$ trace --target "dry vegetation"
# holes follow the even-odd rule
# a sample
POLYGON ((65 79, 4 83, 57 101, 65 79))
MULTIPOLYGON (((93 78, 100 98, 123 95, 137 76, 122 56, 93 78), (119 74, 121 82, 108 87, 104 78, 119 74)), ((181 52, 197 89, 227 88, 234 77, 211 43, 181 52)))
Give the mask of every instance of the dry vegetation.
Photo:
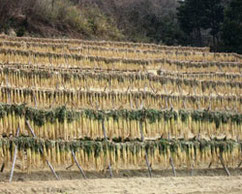
MULTIPOLYGON (((0 132, 2 136, 0 140, 0 164, 4 164, 6 173, 12 164, 17 149, 17 171, 30 173, 47 167, 49 161, 55 169, 62 170, 74 163, 74 155, 84 171, 91 178, 91 170, 99 173, 106 172, 111 166, 115 173, 114 176, 119 177, 123 170, 143 170, 148 167, 152 171, 169 169, 172 163, 177 170, 191 172, 212 167, 222 168, 221 163, 233 169, 232 174, 241 171, 242 151, 242 123, 241 95, 242 79, 241 74, 242 58, 239 54, 211 53, 208 48, 182 47, 171 47, 152 44, 142 44, 123 42, 90 41, 66 39, 17 38, 1 35, 0 40, 0 78, 1 82, 0 93, 0 132), (35 133, 36 137, 32 137, 30 128, 35 133), (20 129, 20 135, 15 135, 20 129)), ((241 184, 232 191, 241 191, 241 184)), ((44 188, 35 192, 47 192, 44 188)), ((6 188, 0 192, 9 192, 6 188)), ((29 188, 23 191, 30 192, 29 188)))

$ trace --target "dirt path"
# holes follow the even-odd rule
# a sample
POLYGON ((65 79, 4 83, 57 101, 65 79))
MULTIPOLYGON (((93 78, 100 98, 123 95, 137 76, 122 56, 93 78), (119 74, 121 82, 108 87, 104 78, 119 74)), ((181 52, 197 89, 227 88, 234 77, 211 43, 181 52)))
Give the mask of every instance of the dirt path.
POLYGON ((179 177, 175 178, 171 177, 151 178, 139 178, 135 177, 131 178, 98 179, 82 180, 84 179, 78 180, 50 181, 32 181, 22 182, 4 183, 0 183, 0 193, 68 193, 99 193, 104 194, 113 193, 134 194, 139 193, 143 194, 154 193, 218 193, 232 193, 237 194, 242 193, 242 176, 234 176, 230 177, 216 176, 212 177, 200 176, 195 177, 179 177))

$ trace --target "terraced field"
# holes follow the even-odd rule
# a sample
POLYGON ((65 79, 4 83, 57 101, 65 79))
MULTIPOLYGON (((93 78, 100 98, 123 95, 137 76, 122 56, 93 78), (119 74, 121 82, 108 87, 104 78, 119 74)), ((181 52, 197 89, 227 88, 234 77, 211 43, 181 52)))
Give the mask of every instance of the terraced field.
MULTIPOLYGON (((93 171, 100 172, 109 171, 110 176, 123 170, 143 170, 148 169, 150 177, 153 170, 172 169, 175 176, 177 170, 188 170, 215 167, 234 168, 241 170, 242 152, 242 76, 241 72, 242 62, 242 55, 230 53, 211 53, 208 48, 180 47, 172 47, 150 44, 119 42, 92 41, 61 39, 20 38, 0 35, 0 135, 0 163, 6 172, 16 166, 17 171, 29 173, 34 170, 40 170, 50 166, 51 170, 70 168, 76 163, 86 179, 85 172, 93 171)), ((60 178, 57 170, 56 179, 60 178)))

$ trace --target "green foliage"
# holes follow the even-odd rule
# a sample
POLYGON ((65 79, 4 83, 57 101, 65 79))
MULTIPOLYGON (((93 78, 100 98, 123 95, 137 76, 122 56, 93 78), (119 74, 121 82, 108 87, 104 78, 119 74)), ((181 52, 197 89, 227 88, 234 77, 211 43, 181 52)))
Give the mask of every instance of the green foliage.
POLYGON ((242 143, 231 140, 222 140, 214 139, 209 141, 204 139, 200 140, 188 140, 186 141, 181 139, 179 140, 169 140, 165 139, 155 140, 151 140, 143 142, 137 141, 135 140, 123 142, 114 142, 102 140, 85 140, 83 139, 70 141, 58 140, 46 140, 38 138, 26 137, 20 136, 22 137, 8 138, 0 138, 0 148, 5 147, 11 151, 13 151, 13 143, 18 146, 18 150, 25 150, 29 148, 37 152, 43 149, 43 147, 50 148, 58 147, 61 152, 66 151, 75 151, 83 150, 89 157, 93 152, 95 157, 99 156, 101 152, 107 153, 107 151, 117 152, 118 148, 122 153, 124 149, 129 149, 130 153, 134 155, 145 149, 149 154, 154 154, 154 150, 158 148, 160 155, 165 155, 169 149, 171 153, 176 153, 179 147, 182 152, 189 152, 189 150, 193 148, 201 152, 205 150, 211 150, 211 152, 215 149, 216 151, 218 147, 220 153, 226 152, 230 152, 236 147, 241 147, 242 143))
POLYGON ((179 24, 180 24, 181 28, 187 35, 187 37, 191 37, 187 40, 192 44, 198 46, 202 46, 202 41, 201 30, 203 26, 204 12, 204 0, 187 0, 185 1, 180 1, 180 6, 178 7, 178 11, 177 15, 179 24))
POLYGON ((131 3, 130 2, 130 6, 126 8, 125 12, 122 14, 125 21, 121 21, 123 27, 127 38, 133 41, 138 42, 154 42, 169 45, 176 45, 182 41, 183 35, 179 28, 176 21, 175 14, 171 10, 165 13, 163 12, 162 8, 157 5, 158 4, 154 5, 152 1, 148 0, 142 0, 131 3), (155 11, 157 9, 160 11, 155 11))
POLYGON ((203 27, 206 29, 211 29, 210 34, 212 35, 216 35, 218 34, 220 30, 221 24, 223 21, 223 16, 224 16, 223 12, 224 8, 222 4, 222 0, 205 0, 204 3, 204 7, 205 9, 203 27))
POLYGON ((206 29, 210 29, 210 34, 213 38, 213 46, 216 49, 218 43, 220 39, 220 35, 222 23, 223 23, 224 15, 224 7, 222 4, 222 0, 204 0, 204 9, 205 7, 204 15, 203 28, 206 29))
POLYGON ((14 28, 18 36, 23 36, 26 32, 30 33, 39 34, 46 36, 58 35, 63 34, 68 36, 79 35, 89 38, 99 38, 106 39, 119 40, 123 38, 121 33, 116 26, 115 22, 111 19, 104 15, 97 7, 95 8, 91 6, 83 8, 79 7, 71 1, 69 0, 14 0, 8 3, 6 0, 0 0, 0 10, 6 9, 6 12, 0 14, 0 31, 6 31, 11 28, 14 28), (19 19, 19 15, 25 17, 25 20, 19 19), (16 10, 20 11, 14 16, 16 10))
POLYGON ((242 17, 241 15, 242 11, 242 2, 239 0, 235 0, 229 1, 229 3, 222 0, 188 0, 184 1, 181 1, 178 10, 177 17, 182 30, 185 32, 188 41, 184 44, 190 44, 198 46, 204 45, 205 41, 210 43, 212 46, 212 50, 222 50, 228 52, 233 52, 242 53, 242 27, 241 23, 242 17), (211 38, 203 36, 202 33, 207 34, 206 29, 212 38, 212 43, 210 40, 211 38))
POLYGON ((0 104, 0 119, 5 115, 14 113, 18 116, 24 116, 28 120, 32 120, 36 125, 41 126, 46 122, 54 122, 57 120, 63 123, 65 119, 68 122, 72 122, 73 120, 80 119, 80 117, 85 117, 92 120, 96 120, 100 121, 105 120, 112 118, 115 120, 122 119, 130 120, 143 121, 146 119, 150 122, 153 123, 158 120, 164 119, 166 121, 173 120, 177 120, 178 116, 184 123, 190 115, 193 121, 199 121, 214 122, 218 128, 221 123, 227 123, 230 121, 239 125, 241 124, 242 120, 242 114, 238 113, 222 112, 216 112, 204 110, 195 110, 191 111, 187 110, 179 110, 178 112, 172 109, 168 110, 156 110, 152 109, 132 110, 125 110, 127 109, 119 110, 112 110, 108 111, 100 110, 95 110, 87 109, 79 111, 65 109, 67 108, 63 106, 53 109, 48 110, 31 108, 24 105, 18 105, 0 104))
POLYGON ((223 9, 222 0, 187 0, 185 1, 181 1, 180 4, 177 15, 179 23, 182 29, 187 35, 187 36, 192 38, 188 39, 188 40, 191 44, 195 45, 200 46, 203 44, 202 34, 202 30, 210 30, 210 34, 213 38, 213 46, 215 47, 217 43, 219 40, 219 34, 223 20, 223 9))
POLYGON ((25 32, 25 28, 24 27, 20 27, 17 31, 16 34, 19 38, 20 37, 24 36, 25 32))
POLYGON ((82 12, 83 17, 87 20, 87 27, 89 31, 89 33, 92 37, 93 38, 98 37, 102 37, 102 39, 106 39, 119 40, 123 38, 123 36, 116 26, 116 25, 112 18, 106 16, 96 7, 86 7, 86 8, 81 10, 82 12))
POLYGON ((242 1, 240 0, 232 0, 228 6, 225 11, 225 18, 222 31, 222 40, 223 40, 222 44, 223 44, 222 49, 227 52, 236 52, 242 54, 242 21, 242 1))

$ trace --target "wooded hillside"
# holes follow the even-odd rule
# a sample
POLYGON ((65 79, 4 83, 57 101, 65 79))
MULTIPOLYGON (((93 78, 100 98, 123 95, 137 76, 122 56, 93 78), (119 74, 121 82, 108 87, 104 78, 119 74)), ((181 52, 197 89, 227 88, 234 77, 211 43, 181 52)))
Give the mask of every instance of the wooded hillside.
POLYGON ((89 39, 100 40, 121 40, 137 42, 150 42, 169 45, 202 46, 210 46, 213 51, 219 51, 242 52, 242 27, 241 22, 242 4, 240 0, 188 0, 184 1, 172 0, 101 0, 14 0, 10 1, 6 0, 0 0, 0 32, 21 36, 56 37, 65 37, 89 39))

